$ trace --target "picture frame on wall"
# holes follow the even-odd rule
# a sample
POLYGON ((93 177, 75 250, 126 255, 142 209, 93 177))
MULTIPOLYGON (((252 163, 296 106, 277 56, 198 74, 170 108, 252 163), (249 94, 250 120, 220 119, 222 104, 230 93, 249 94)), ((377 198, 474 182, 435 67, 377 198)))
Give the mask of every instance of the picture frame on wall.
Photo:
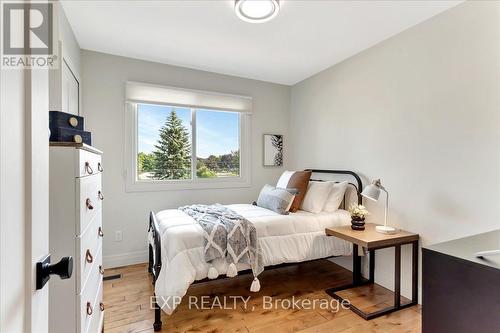
POLYGON ((264 134, 264 166, 274 166, 276 167, 283 166, 283 135, 275 134, 264 134))

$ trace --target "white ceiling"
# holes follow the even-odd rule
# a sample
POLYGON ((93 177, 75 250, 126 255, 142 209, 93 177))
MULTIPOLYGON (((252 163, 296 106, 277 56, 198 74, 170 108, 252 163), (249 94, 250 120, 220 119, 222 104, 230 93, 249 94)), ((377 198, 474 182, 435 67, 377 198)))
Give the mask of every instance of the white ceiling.
POLYGON ((247 23, 238 19, 233 10, 233 0, 177 1, 63 1, 63 6, 81 48, 102 52, 243 77, 290 85, 294 84, 367 48, 460 3, 461 1, 346 1, 321 0, 281 0, 281 11, 274 20, 260 24, 247 23))

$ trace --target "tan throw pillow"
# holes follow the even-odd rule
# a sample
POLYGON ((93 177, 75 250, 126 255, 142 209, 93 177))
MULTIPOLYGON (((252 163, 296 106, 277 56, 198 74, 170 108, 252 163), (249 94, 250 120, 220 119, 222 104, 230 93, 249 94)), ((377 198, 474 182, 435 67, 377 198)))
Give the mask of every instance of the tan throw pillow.
POLYGON ((277 184, 277 188, 295 188, 298 192, 294 199, 289 211, 292 212, 296 212, 299 208, 306 193, 311 175, 312 171, 285 171, 281 176, 277 184))

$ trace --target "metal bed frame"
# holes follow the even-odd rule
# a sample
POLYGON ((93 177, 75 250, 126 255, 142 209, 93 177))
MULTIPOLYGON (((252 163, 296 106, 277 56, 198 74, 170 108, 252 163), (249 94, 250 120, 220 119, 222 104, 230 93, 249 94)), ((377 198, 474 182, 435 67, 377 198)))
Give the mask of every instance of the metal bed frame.
MULTIPOLYGON (((154 286, 161 270, 162 265, 161 254, 161 237, 159 231, 159 226, 155 214, 152 210, 150 214, 148 231, 151 231, 152 235, 153 245, 149 244, 149 259, 148 272, 152 274, 153 280, 153 284, 154 286)), ((363 188, 361 179, 358 174, 353 171, 345 170, 306 169, 305 171, 312 171, 313 174, 325 174, 346 175, 351 177, 355 180, 355 184, 350 182, 348 184, 353 187, 356 191, 357 200, 358 204, 362 204, 362 199, 361 192, 363 188)), ((155 296, 155 320, 153 325, 154 331, 160 331, 162 327, 161 314, 161 309, 157 302, 155 296)), ((360 272, 361 261, 358 256, 353 256, 353 266, 355 271, 360 272)), ((265 270, 270 270, 282 267, 300 264, 301 263, 286 263, 283 264, 265 267, 265 270)), ((193 284, 201 283, 211 281, 209 278, 194 281, 193 284)), ((240 275, 250 273, 251 270, 237 272, 240 275)), ((311 178, 311 181, 323 181, 325 180, 311 178)), ((343 206, 345 208, 346 195, 344 195, 343 206)), ((217 278, 218 279, 226 279, 225 275, 217 278)))

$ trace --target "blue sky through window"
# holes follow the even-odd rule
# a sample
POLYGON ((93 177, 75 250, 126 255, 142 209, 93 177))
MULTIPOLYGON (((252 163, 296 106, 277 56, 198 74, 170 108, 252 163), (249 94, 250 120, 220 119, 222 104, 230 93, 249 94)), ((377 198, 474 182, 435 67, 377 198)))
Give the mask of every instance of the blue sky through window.
POLYGON ((206 158, 211 155, 215 155, 216 156, 230 153, 239 149, 239 115, 236 113, 211 111, 207 110, 197 110, 196 115, 196 130, 197 128, 196 138, 197 142, 196 151, 198 157, 206 158))
MULTIPOLYGON (((211 155, 223 155, 239 149, 239 114, 230 112, 221 112, 205 110, 197 110, 197 156, 205 158, 211 155)), ((154 151, 154 146, 158 139, 158 134, 160 129, 164 124, 173 107, 158 105, 138 104, 138 152, 150 153, 154 151)), ((174 107, 177 114, 191 134, 191 112, 190 108, 174 107)))

